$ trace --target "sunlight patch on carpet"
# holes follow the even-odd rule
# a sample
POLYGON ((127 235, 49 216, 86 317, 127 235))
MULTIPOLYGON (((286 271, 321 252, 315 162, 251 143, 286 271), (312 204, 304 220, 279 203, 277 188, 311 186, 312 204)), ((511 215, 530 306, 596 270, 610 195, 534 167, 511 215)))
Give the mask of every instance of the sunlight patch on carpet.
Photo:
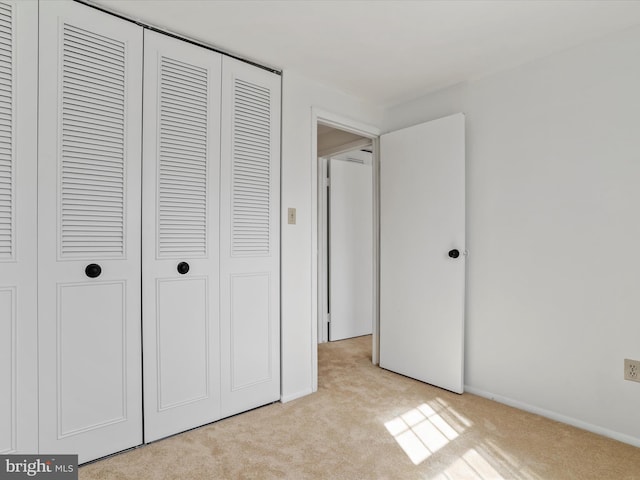
POLYGON ((464 428, 459 425, 455 428, 430 406, 426 404, 422 404, 417 407, 385 423, 385 427, 415 465, 419 464, 451 441, 456 439, 464 428))
MULTIPOLYGON (((420 464, 458 438, 473 425, 471 421, 450 407, 446 401, 436 398, 420 405, 388 421, 384 425, 415 466, 420 464)), ((509 455, 488 439, 481 442, 473 448, 466 449, 462 455, 451 455, 458 447, 433 459, 438 464, 445 463, 439 473, 428 478, 432 480, 541 480, 516 458, 509 455)))

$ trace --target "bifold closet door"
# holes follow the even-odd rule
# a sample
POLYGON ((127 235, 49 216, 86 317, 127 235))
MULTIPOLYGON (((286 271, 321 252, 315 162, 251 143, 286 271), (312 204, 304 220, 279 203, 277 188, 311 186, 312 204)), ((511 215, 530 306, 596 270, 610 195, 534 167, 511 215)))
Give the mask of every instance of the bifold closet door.
POLYGON ((37 145, 35 141, 37 130, 37 2, 1 1, 0 6, 0 454, 25 453, 36 453, 38 448, 37 401, 37 246, 36 242, 37 226, 37 145))
POLYGON ((50 453, 77 453, 81 463, 140 444, 142 439, 141 316, 140 199, 142 51, 142 28, 78 3, 40 1, 39 190, 39 394, 40 451, 50 453))
POLYGON ((144 97, 143 222, 143 294, 145 441, 151 441, 214 421, 220 417, 219 296, 219 218, 220 98, 221 54, 157 33, 145 31, 144 97))
POLYGON ((221 376, 221 416, 228 416, 280 399, 279 255, 280 201, 280 76, 224 56, 223 63, 221 186, 220 240, 221 376))

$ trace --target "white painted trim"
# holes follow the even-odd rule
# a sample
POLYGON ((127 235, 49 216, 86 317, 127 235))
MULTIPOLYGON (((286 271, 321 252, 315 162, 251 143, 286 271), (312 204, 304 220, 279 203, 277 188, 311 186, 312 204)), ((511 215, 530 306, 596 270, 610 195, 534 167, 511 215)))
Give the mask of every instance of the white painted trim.
POLYGON ((311 323, 311 343, 310 347, 311 355, 311 392, 316 392, 318 388, 318 316, 319 312, 318 299, 318 264, 319 260, 318 243, 318 181, 317 150, 317 131, 318 117, 312 106, 311 113, 312 117, 311 122, 311 150, 310 154, 311 184, 311 220, 310 224, 311 246, 311 323))
POLYGON ((633 437, 622 433, 611 430, 586 422, 529 404, 467 385, 464 385, 464 391, 503 404, 525 411, 532 413, 563 423, 631 445, 636 447, 640 447, 640 438, 633 437))
POLYGON ((280 398, 281 403, 286 403, 303 397, 309 395, 314 392, 310 389, 306 389, 304 390, 296 393, 283 396, 280 398))
MULTIPOLYGON (((380 129, 340 115, 336 114, 314 107, 312 107, 312 116, 313 122, 312 127, 314 127, 313 136, 317 137, 317 125, 318 121, 322 124, 329 126, 355 134, 372 139, 377 138, 381 133, 380 129)), ((315 149, 314 154, 317 149, 317 144, 315 149)))
POLYGON ((380 147, 380 139, 378 137, 372 140, 372 159, 373 163, 372 167, 373 185, 373 255, 373 274, 374 278, 373 287, 373 296, 374 300, 373 311, 374 316, 372 337, 372 363, 379 366, 380 346, 380 316, 379 312, 380 300, 380 147))
POLYGON ((318 243, 318 265, 323 265, 318 270, 318 343, 323 343, 328 342, 328 327, 324 317, 328 312, 328 275, 326 275, 328 268, 328 240, 325 235, 319 234, 322 232, 326 232, 328 227, 327 207, 327 190, 324 181, 328 176, 328 158, 320 155, 318 158, 318 223, 319 226, 317 239, 318 243))
MULTIPOLYGON (((379 202, 379 187, 378 183, 379 160, 376 145, 381 131, 377 128, 312 106, 311 111, 311 153, 309 151, 311 180, 310 190, 311 194, 311 277, 311 357, 312 383, 311 388, 312 392, 316 392, 318 387, 318 360, 317 356, 318 340, 318 318, 319 314, 318 299, 318 263, 319 259, 318 244, 318 186, 317 145, 317 127, 319 123, 333 127, 371 139, 374 146, 373 164, 374 176, 374 205, 376 215, 379 202)), ((374 234, 374 273, 376 289, 374 300, 374 329, 372 345, 372 357, 377 364, 379 343, 378 286, 379 282, 378 241, 378 234, 374 234)), ((374 230, 378 232, 379 222, 378 217, 374 215, 374 230)))

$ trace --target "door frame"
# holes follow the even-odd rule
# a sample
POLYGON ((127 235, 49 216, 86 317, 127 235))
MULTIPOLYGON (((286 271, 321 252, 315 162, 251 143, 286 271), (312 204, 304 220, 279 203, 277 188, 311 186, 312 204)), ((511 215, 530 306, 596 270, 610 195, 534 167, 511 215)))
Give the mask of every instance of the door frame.
MULTIPOLYGON (((320 170, 322 165, 318 162, 317 147, 317 128, 319 123, 334 128, 358 135, 370 139, 372 144, 373 210, 373 273, 374 277, 373 286, 373 310, 374 314, 372 344, 372 363, 377 365, 379 361, 379 212, 380 203, 379 186, 379 141, 380 129, 333 113, 312 107, 311 114, 312 139, 310 157, 311 185, 311 237, 312 243, 311 310, 312 322, 311 326, 312 374, 312 392, 318 391, 318 360, 317 351, 320 332, 319 320, 321 313, 322 305, 319 301, 326 289, 322 281, 323 272, 322 267, 322 257, 319 253, 320 236, 326 233, 321 221, 319 192, 320 170)), ((350 151, 354 149, 353 145, 347 144, 344 151, 350 151)), ((342 153, 337 151, 331 154, 342 153)))
MULTIPOLYGON (((330 331, 326 317, 329 307, 331 294, 330 261, 330 236, 331 222, 329 197, 324 179, 332 177, 329 165, 332 159, 341 155, 359 152, 361 148, 373 149, 373 141, 367 137, 361 140, 344 145, 339 150, 335 148, 330 151, 338 151, 329 155, 318 156, 318 250, 319 260, 318 295, 319 307, 318 314, 318 343, 324 343, 330 341, 330 331)), ((372 238, 373 236, 373 194, 371 199, 372 238)), ((373 161, 369 165, 373 173, 373 161)), ((372 318, 372 330, 374 322, 372 318)))
POLYGON ((317 316, 318 320, 317 331, 318 338, 316 343, 324 343, 329 341, 329 335, 327 321, 323 316, 328 312, 329 304, 329 292, 327 286, 329 285, 328 250, 328 231, 329 227, 328 208, 328 198, 327 191, 325 187, 324 179, 328 177, 328 168, 329 156, 320 156, 317 158, 318 168, 317 199, 318 203, 317 214, 317 221, 318 233, 317 237, 318 271, 318 286, 317 290, 318 300, 318 307, 317 316))

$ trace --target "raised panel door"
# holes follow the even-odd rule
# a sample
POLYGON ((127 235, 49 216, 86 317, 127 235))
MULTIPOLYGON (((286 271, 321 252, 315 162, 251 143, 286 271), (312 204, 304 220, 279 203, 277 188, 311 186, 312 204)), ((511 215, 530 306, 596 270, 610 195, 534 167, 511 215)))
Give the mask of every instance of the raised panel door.
POLYGON ((280 203, 280 77, 225 56, 223 60, 223 74, 220 236, 220 270, 221 410, 222 416, 228 416, 280 399, 279 255, 280 203))
POLYGON ((140 207, 142 47, 142 28, 76 2, 40 2, 40 88, 38 177, 39 181, 39 280, 39 357, 40 451, 50 453, 77 453, 81 463, 142 444, 140 207))
POLYGON ((221 54, 149 31, 145 35, 145 74, 143 188, 143 296, 145 419, 145 441, 151 441, 214 421, 220 417, 219 306, 218 298, 219 246, 218 216, 220 140, 220 82, 221 54))
POLYGON ((37 247, 36 243, 37 225, 37 146, 33 140, 37 132, 37 2, 1 1, 0 6, 0 386, 0 454, 35 453, 38 447, 37 402, 37 247))

